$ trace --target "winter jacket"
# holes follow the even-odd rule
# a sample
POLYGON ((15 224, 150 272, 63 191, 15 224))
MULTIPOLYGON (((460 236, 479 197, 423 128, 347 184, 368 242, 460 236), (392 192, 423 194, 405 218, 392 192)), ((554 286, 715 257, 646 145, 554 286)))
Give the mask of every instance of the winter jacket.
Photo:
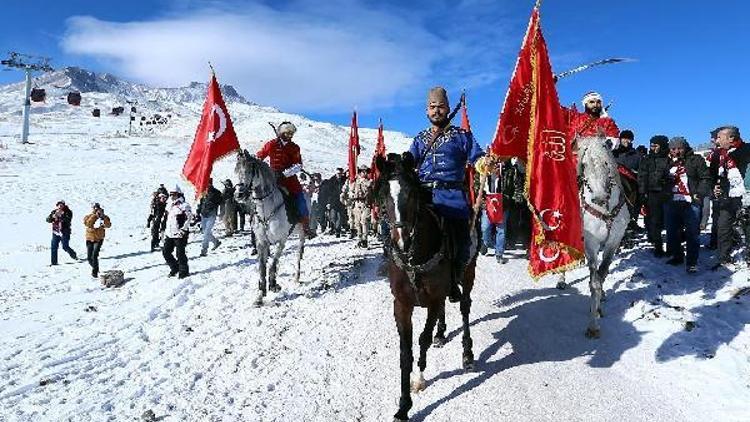
POLYGON ((296 194, 302 192, 302 188, 296 175, 302 168, 302 161, 300 149, 298 145, 292 141, 285 142, 278 139, 272 139, 264 144, 260 151, 255 155, 261 160, 269 158, 271 170, 282 174, 279 182, 280 186, 284 187, 290 194, 296 194))
POLYGON ((616 149, 613 150, 613 155, 616 161, 619 165, 623 166, 632 171, 638 172, 641 160, 641 156, 632 146, 624 147, 623 145, 619 145, 616 149))
POLYGON ((213 186, 209 186, 209 187, 206 193, 199 202, 197 209, 197 213, 203 217, 208 217, 216 215, 221 204, 223 200, 222 192, 217 189, 213 186))
POLYGON ((512 164, 512 160, 503 165, 501 186, 501 190, 506 201, 510 201, 511 200, 520 203, 525 201, 524 197, 525 185, 525 169, 523 164, 520 160, 512 164))
POLYGON ((744 180, 750 160, 750 145, 741 141, 727 151, 716 147, 711 153, 709 159, 712 176, 712 181, 713 185, 719 185, 725 197, 735 198, 742 197, 745 191, 744 180))
POLYGON ((52 230, 54 234, 61 235, 65 234, 70 236, 71 230, 71 224, 73 215, 72 210, 65 205, 61 211, 56 209, 52 210, 46 220, 48 223, 52 223, 52 230))
POLYGON ((163 217, 166 207, 167 203, 160 200, 157 198, 151 203, 151 209, 150 214, 148 220, 149 224, 152 223, 156 226, 159 225, 163 217))
POLYGON ((94 212, 93 212, 83 218, 83 223, 86 228, 85 237, 87 241, 97 242, 103 240, 105 237, 105 229, 110 228, 111 226, 110 218, 104 214, 101 218, 94 212))
POLYGON ((371 181, 365 177, 357 177, 352 185, 350 193, 350 199, 354 201, 359 201, 368 202, 369 198, 370 189, 371 181))
POLYGON ((168 203, 164 217, 162 221, 162 228, 166 237, 174 239, 187 237, 189 230, 189 224, 192 218, 192 211, 190 206, 185 202, 183 198, 179 198, 168 203))
MULTIPOLYGON (((692 149, 688 149, 685 154, 684 159, 684 166, 688 181, 687 186, 691 196, 698 195, 698 204, 702 204, 703 199, 711 194, 712 188, 710 175, 704 158, 698 155, 693 153, 692 149)), ((674 184, 674 180, 669 180, 665 187, 664 193, 672 194, 674 184)), ((668 158, 670 168, 672 165, 672 160, 668 158)))
POLYGON ((469 217, 469 207, 464 187, 465 169, 467 163, 472 165, 485 154, 470 132, 450 125, 432 142, 433 134, 431 127, 419 133, 414 139, 409 150, 414 157, 419 178, 424 185, 432 190, 432 201, 438 214, 448 218, 465 219, 469 217))
POLYGON ((641 195, 646 195, 653 192, 664 192, 666 188, 668 172, 670 165, 668 154, 668 145, 666 141, 663 142, 659 141, 660 148, 658 154, 650 153, 641 160, 638 170, 638 190, 641 195))

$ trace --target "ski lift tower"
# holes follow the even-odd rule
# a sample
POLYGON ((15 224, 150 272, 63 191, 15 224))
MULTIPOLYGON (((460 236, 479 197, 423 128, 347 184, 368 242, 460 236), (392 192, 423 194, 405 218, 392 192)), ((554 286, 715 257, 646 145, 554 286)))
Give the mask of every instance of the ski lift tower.
POLYGON ((23 54, 15 52, 9 52, 7 59, 0 61, 0 64, 10 68, 22 69, 25 73, 25 95, 23 113, 23 125, 21 139, 21 143, 25 144, 28 143, 29 125, 31 82, 32 73, 36 71, 49 72, 54 70, 49 64, 50 59, 45 57, 40 57, 23 54))

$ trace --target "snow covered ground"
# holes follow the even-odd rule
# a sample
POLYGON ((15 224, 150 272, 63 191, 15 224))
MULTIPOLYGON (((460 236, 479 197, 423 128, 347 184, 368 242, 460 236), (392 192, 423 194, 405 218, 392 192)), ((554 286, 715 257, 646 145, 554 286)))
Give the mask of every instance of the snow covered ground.
MULTIPOLYGON (((282 291, 261 309, 250 307, 257 280, 255 259, 247 252, 248 235, 224 239, 221 248, 200 259, 197 234, 188 247, 192 276, 183 280, 166 277, 168 270, 159 253, 150 253, 145 225, 150 192, 160 183, 186 185, 179 176, 197 120, 187 113, 156 133, 129 137, 121 135, 128 119, 104 116, 96 121, 84 108, 35 114, 30 146, 15 144, 18 115, 0 114, 0 219, 4 227, 0 241, 0 421, 137 421, 150 409, 159 421, 390 421, 398 399, 398 341, 387 280, 375 274, 381 259, 379 247, 356 249, 353 241, 320 235, 306 247, 301 285, 292 285, 293 240, 279 270, 282 291), (84 256, 82 219, 92 202, 100 202, 113 221, 101 254, 101 270, 123 269, 128 283, 117 289, 104 289, 90 277, 86 262, 73 263, 62 250, 59 267, 48 267, 50 230, 44 219, 58 199, 65 199, 74 211, 72 248, 84 256)), ((413 421, 747 421, 750 396, 750 296, 732 297, 739 288, 749 285, 748 270, 710 272, 709 251, 701 250, 702 271, 695 276, 665 265, 641 248, 622 250, 607 280, 601 340, 585 339, 589 290, 582 269, 569 274, 574 286, 564 292, 554 288, 555 280, 530 281, 526 273, 526 261, 520 256, 501 267, 490 257, 480 257, 472 314, 472 331, 477 367, 471 374, 462 372, 458 307, 449 307, 449 344, 428 353, 427 389, 414 396, 413 421)), ((346 129, 292 117, 303 123, 298 135, 307 164, 327 173, 343 162, 346 129)), ((252 148, 269 135, 264 121, 281 121, 279 111, 248 104, 230 105, 242 143, 252 148)), ((230 158, 215 167, 215 179, 233 178, 230 158)), ((394 134, 389 149, 403 148, 405 139, 394 134)), ((415 312, 415 325, 421 328, 426 312, 415 312)), ((374 130, 364 135, 372 146, 374 130)))

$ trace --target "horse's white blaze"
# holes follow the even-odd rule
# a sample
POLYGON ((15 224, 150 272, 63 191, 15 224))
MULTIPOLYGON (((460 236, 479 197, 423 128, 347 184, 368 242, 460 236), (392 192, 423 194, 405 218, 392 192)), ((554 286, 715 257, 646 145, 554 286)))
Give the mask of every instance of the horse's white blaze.
MULTIPOLYGON (((400 211, 398 205, 398 199, 400 195, 401 185, 395 180, 390 180, 389 183, 389 191, 393 206, 393 214, 394 222, 401 222, 401 218, 400 211)), ((403 233, 403 228, 398 227, 400 228, 396 228, 396 232, 398 236, 397 241, 398 246, 403 250, 404 246, 403 233)))

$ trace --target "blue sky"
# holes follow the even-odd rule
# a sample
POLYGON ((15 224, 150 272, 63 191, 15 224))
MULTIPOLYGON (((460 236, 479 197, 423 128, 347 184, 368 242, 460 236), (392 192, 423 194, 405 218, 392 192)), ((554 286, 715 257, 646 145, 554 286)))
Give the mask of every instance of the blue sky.
MULTIPOLYGON (((249 99, 321 120, 348 125, 352 107, 359 109, 361 126, 374 127, 381 116, 387 128, 413 134, 425 126, 424 97, 429 86, 445 85, 457 101, 461 88, 466 88, 473 131, 483 146, 491 140, 533 1, 502 0, 405 1, 333 0, 325 2, 228 0, 206 1, 176 0, 115 2, 72 1, 7 2, 3 6, 4 24, 0 31, 0 53, 12 50, 50 56, 55 66, 76 65, 156 85, 179 85, 207 78, 206 61, 212 60, 222 83, 232 84, 249 99)), ((542 5, 542 23, 555 71, 565 70, 578 64, 609 57, 637 58, 636 63, 608 66, 575 75, 557 84, 563 104, 578 102, 583 93, 593 89, 602 93, 620 127, 634 129, 637 143, 647 143, 652 134, 685 135, 694 144, 705 142, 712 127, 733 123, 750 134, 750 53, 750 1, 730 0, 709 2, 696 0, 605 2, 545 0, 542 5)), ((19 72, 0 72, 0 84, 20 80, 19 72)))

